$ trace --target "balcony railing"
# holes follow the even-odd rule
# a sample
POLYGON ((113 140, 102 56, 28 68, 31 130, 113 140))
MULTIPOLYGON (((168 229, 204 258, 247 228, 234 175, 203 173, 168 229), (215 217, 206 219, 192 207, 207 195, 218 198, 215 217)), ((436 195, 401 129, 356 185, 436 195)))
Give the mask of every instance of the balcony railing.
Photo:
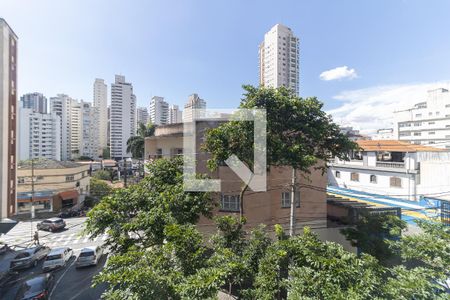
POLYGON ((377 161, 376 164, 377 167, 394 168, 405 168, 405 166, 404 162, 387 162, 377 161))

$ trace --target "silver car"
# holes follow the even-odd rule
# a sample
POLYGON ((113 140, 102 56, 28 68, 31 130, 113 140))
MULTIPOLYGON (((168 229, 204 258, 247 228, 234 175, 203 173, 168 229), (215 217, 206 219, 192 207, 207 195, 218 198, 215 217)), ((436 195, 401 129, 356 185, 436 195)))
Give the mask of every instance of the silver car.
POLYGON ((52 218, 44 220, 37 224, 37 229, 40 230, 46 230, 51 232, 59 230, 65 228, 66 224, 64 220, 60 218, 55 218, 52 218))
POLYGON ((45 246, 39 245, 34 247, 33 247, 20 251, 14 258, 10 263, 10 269, 13 270, 24 269, 32 267, 37 265, 38 261, 42 259, 50 252, 50 248, 45 246))
POLYGON ((100 259, 103 254, 103 250, 102 247, 98 246, 93 246, 91 247, 87 247, 82 249, 76 262, 76 266, 77 268, 94 265, 97 265, 100 259))

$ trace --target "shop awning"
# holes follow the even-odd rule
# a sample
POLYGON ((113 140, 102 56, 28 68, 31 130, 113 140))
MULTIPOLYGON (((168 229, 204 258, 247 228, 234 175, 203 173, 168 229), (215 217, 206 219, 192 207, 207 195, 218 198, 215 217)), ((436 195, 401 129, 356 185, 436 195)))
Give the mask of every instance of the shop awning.
POLYGON ((63 199, 61 200, 65 200, 78 198, 79 194, 78 191, 74 190, 70 191, 67 191, 61 192, 57 195, 63 199))

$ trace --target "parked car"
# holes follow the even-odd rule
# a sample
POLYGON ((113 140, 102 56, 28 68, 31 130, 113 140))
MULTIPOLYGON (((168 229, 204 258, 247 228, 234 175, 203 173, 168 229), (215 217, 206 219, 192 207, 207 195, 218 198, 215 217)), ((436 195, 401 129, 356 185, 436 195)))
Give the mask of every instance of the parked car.
POLYGON ((37 224, 37 229, 40 230, 46 230, 52 232, 65 228, 66 224, 64 220, 61 218, 52 218, 44 220, 37 224))
POLYGON ((50 273, 44 273, 46 274, 41 274, 33 277, 27 280, 20 286, 16 295, 16 300, 26 300, 37 299, 41 300, 48 299, 50 291, 53 287, 54 283, 54 275, 50 273))
POLYGON ((45 246, 39 245, 29 248, 28 248, 19 252, 10 263, 10 269, 13 270, 24 269, 32 267, 37 265, 38 261, 42 259, 50 252, 50 248, 45 246))
POLYGON ((76 264, 76 268, 84 267, 86 266, 97 265, 100 259, 103 254, 103 248, 99 246, 93 246, 91 247, 87 247, 82 249, 77 259, 76 264))
POLYGON ((67 247, 63 247, 59 248, 56 248, 51 250, 51 251, 46 257, 42 267, 43 271, 46 272, 57 268, 66 266, 67 262, 70 260, 73 255, 73 251, 71 248, 67 247))

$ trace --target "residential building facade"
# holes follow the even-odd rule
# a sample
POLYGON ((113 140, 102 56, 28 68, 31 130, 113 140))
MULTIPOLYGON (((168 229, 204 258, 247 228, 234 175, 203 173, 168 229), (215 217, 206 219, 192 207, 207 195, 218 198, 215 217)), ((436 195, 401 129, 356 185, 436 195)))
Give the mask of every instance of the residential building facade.
POLYGON ((99 123, 99 107, 95 106, 88 102, 81 101, 80 105, 81 107, 81 118, 80 122, 81 126, 81 135, 79 152, 81 156, 89 157, 93 159, 97 159, 101 153, 100 150, 102 149, 99 144, 100 140, 99 129, 98 125, 99 123))
POLYGON ((102 154, 103 150, 108 147, 109 140, 108 139, 108 111, 107 90, 107 86, 103 79, 96 78, 93 85, 93 106, 98 108, 98 144, 99 148, 98 150, 99 154, 102 154))
POLYGON ((437 196, 445 198, 450 190, 450 151, 433 147, 411 144, 403 141, 389 140, 360 140, 356 142, 362 150, 351 153, 351 161, 345 161, 336 159, 330 163, 328 171, 328 181, 329 185, 353 190, 399 198, 412 201, 418 201, 422 196, 427 197, 437 196))
POLYGON ((33 108, 20 108, 19 111, 20 124, 19 139, 19 160, 26 160, 40 158, 55 160, 61 160, 61 118, 54 113, 52 114, 46 114, 35 112, 33 108))
POLYGON ((44 211, 59 211, 63 209, 72 207, 78 204, 84 200, 85 195, 89 193, 90 187, 89 165, 84 165, 68 161, 56 161, 43 159, 33 160, 33 166, 31 161, 23 161, 19 163, 18 170, 18 181, 17 208, 19 214, 30 213, 31 202, 37 212, 44 211), (34 178, 31 176, 33 167, 34 178))
POLYGON ((35 112, 45 114, 48 112, 48 102, 46 97, 41 93, 34 92, 36 93, 31 93, 25 94, 21 96, 20 101, 21 107, 25 108, 29 108, 33 110, 33 112, 35 112))
POLYGON ((115 75, 115 83, 111 84, 111 95, 110 118, 110 146, 111 158, 116 159, 121 159, 127 157, 131 157, 131 154, 126 151, 128 139, 136 134, 136 98, 133 92, 133 88, 132 84, 125 81, 125 76, 119 75, 115 75))
POLYGON ((299 91, 299 38, 295 36, 291 29, 281 24, 276 24, 265 34, 263 42, 259 45, 259 80, 261 86, 272 87, 276 88, 283 86, 290 88, 298 95, 299 91))
MULTIPOLYGON (((261 224, 266 224, 270 230, 276 224, 281 224, 286 230, 289 226, 290 206, 290 187, 292 170, 288 167, 271 167, 267 177, 267 191, 255 193, 251 190, 245 193, 244 210, 244 215, 247 219, 247 226, 252 227, 261 224)), ((196 172, 206 174, 212 178, 221 180, 221 193, 213 193, 213 199, 219 205, 212 214, 216 215, 239 214, 240 200, 240 191, 242 187, 242 181, 228 166, 221 166, 216 172, 211 172, 207 169, 206 162, 210 156, 201 149, 201 145, 206 129, 218 126, 221 122, 213 121, 197 121, 195 126, 197 143, 195 148, 196 156, 196 172)), ((310 226, 314 228, 326 228, 326 177, 319 171, 311 169, 310 181, 298 174, 300 190, 295 211, 295 216, 297 232, 304 226, 310 226), (311 186, 318 187, 313 189, 311 186)), ((193 123, 180 123, 156 127, 154 136, 145 139, 145 155, 148 162, 161 158, 168 158, 183 155, 183 127, 193 123)), ((202 217, 197 224, 202 232, 211 233, 215 228, 212 220, 202 217)))
POLYGON ((394 136, 394 129, 392 128, 385 128, 381 129, 378 129, 375 135, 373 136, 372 137, 373 140, 396 140, 397 138, 398 137, 394 136))
POLYGON ((183 121, 183 115, 181 110, 180 110, 178 105, 170 105, 169 108, 169 124, 173 124, 180 123, 183 121))
POLYGON ((149 111, 149 116, 152 123, 152 124, 159 125, 164 125, 169 123, 169 105, 166 101, 165 102, 163 97, 155 96, 153 96, 150 102, 149 111))
POLYGON ((400 140, 409 142, 415 144, 426 145, 430 145, 434 147, 450 149, 450 92, 446 89, 441 88, 428 91, 426 101, 415 104, 412 108, 405 110, 394 112, 395 123, 394 130, 394 135, 400 140))
POLYGON ((17 45, 18 37, 4 19, 0 18, 0 139, 2 142, 0 148, 0 221, 13 215, 16 213, 16 175, 17 153, 17 131, 18 121, 17 117, 18 113, 17 108, 17 45))
POLYGON ((146 107, 138 107, 137 110, 137 123, 140 124, 138 123, 142 124, 147 125, 149 121, 149 115, 148 111, 146 107))
POLYGON ((187 102, 184 107, 183 116, 182 114, 183 122, 191 122, 197 118, 201 117, 203 114, 203 112, 206 108, 206 102, 204 99, 200 98, 198 94, 195 93, 190 95, 187 102))

